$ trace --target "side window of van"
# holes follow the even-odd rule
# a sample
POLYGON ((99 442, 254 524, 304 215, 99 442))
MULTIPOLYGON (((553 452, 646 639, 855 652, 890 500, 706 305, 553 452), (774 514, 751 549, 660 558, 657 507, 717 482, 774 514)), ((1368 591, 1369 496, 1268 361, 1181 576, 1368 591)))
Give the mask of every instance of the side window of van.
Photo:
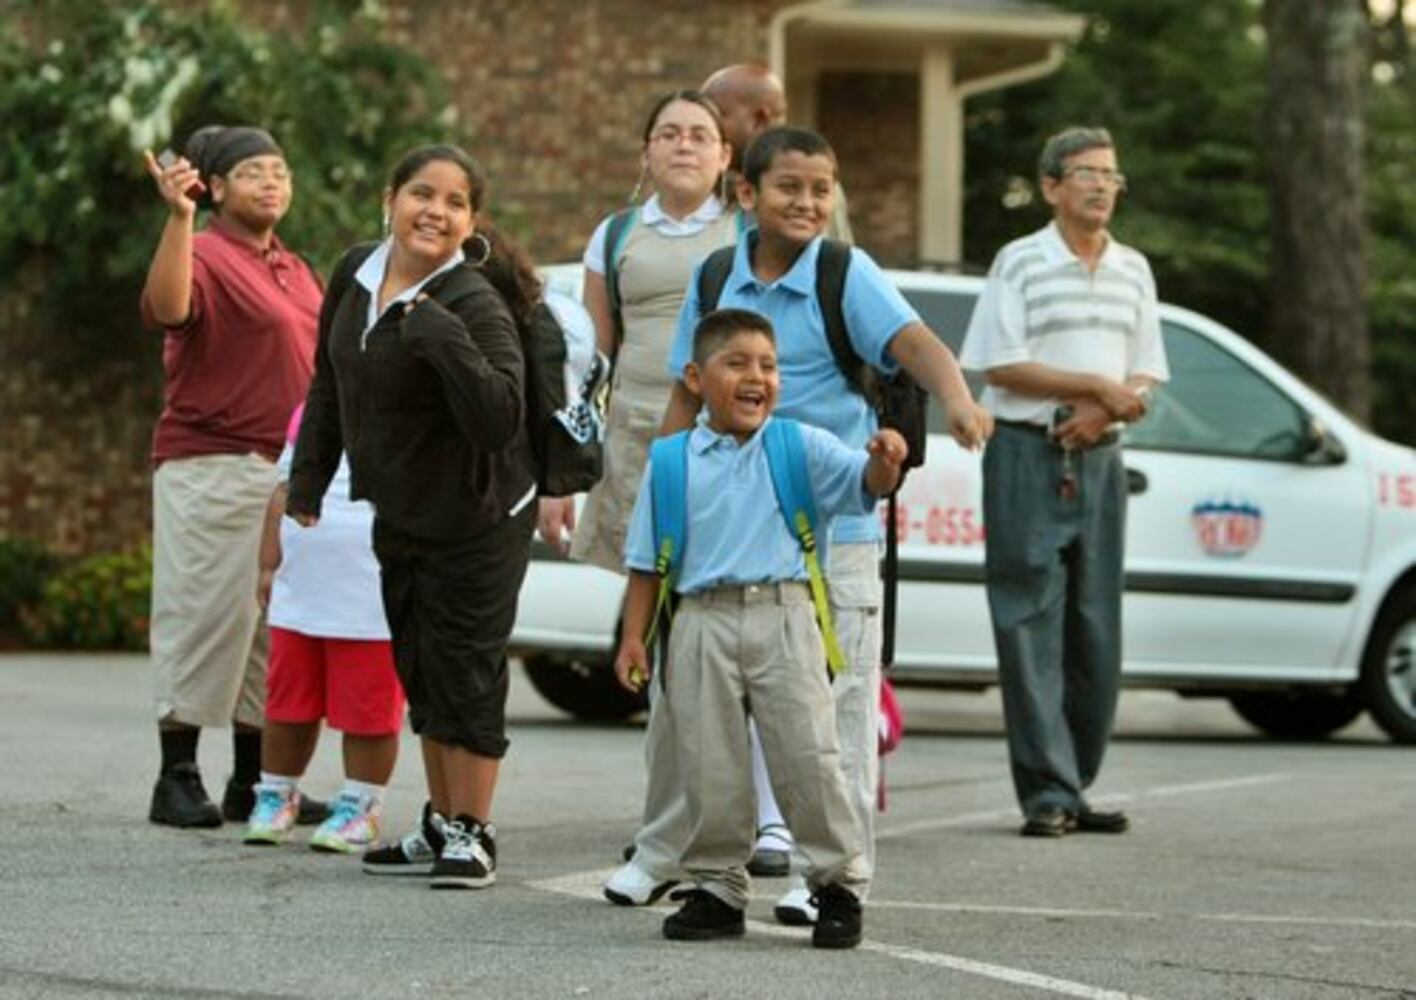
POLYGON ((1298 462, 1306 451, 1306 415, 1300 407, 1264 377, 1206 337, 1176 323, 1164 321, 1163 331, 1172 381, 1158 388, 1148 417, 1127 429, 1126 446, 1134 448, 1298 462))
MULTIPOLYGON (((901 289, 903 295, 919 314, 921 319, 957 356, 976 302, 973 294, 935 289, 901 289)), ((930 433, 947 434, 942 412, 931 396, 928 412, 928 429, 930 433)), ((966 378, 976 398, 981 392, 984 384, 980 374, 968 372, 966 378)))

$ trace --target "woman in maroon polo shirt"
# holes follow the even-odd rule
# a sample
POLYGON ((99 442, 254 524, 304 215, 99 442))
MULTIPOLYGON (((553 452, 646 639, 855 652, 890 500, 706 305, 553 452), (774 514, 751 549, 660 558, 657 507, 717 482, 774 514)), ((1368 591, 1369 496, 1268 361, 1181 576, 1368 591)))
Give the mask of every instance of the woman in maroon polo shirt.
POLYGON ((252 786, 259 778, 267 636, 256 601, 257 557, 264 511, 276 483, 275 463, 291 413, 303 399, 311 376, 322 290, 311 269, 280 242, 274 231, 292 203, 292 174, 277 143, 258 128, 210 126, 193 133, 182 157, 161 167, 149 151, 144 158, 169 213, 145 283, 141 304, 145 324, 164 333, 165 401, 154 434, 154 571, 150 642, 156 677, 156 705, 163 763, 149 810, 152 822, 181 827, 206 827, 248 818, 252 786), (221 810, 209 801, 196 766, 196 748, 201 727, 232 725, 235 762, 221 810), (205 229, 193 233, 198 201, 214 210, 205 229))

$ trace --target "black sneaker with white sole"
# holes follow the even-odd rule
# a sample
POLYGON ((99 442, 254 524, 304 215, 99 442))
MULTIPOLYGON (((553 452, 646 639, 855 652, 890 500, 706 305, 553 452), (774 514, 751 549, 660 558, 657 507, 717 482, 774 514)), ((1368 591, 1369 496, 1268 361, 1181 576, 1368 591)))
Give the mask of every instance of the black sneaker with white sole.
POLYGON ((443 830, 445 825, 443 817, 432 810, 431 803, 426 803, 424 808, 419 828, 395 843, 381 843, 367 850, 362 857, 362 869, 367 874, 381 876, 427 876, 432 874, 435 863, 444 846, 443 830))
POLYGON ((859 945, 863 935, 862 905, 858 897, 843 885, 832 884, 818 889, 811 899, 817 909, 817 917, 812 936, 812 945, 817 948, 832 949, 849 949, 859 945))
POLYGON ((466 814, 460 814, 443 827, 444 845, 432 868, 430 883, 434 889, 476 889, 488 887, 495 882, 496 857, 495 828, 489 823, 483 823, 466 814))

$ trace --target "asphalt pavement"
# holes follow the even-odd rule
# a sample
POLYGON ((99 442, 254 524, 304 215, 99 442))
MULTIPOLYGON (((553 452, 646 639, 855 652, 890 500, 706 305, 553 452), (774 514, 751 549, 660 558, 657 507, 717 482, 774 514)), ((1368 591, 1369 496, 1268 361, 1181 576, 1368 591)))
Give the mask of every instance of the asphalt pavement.
MULTIPOLYGON (((263 849, 242 846, 239 826, 189 833, 150 826, 145 813, 158 760, 144 657, 9 654, 0 665, 0 998, 294 998, 298 997, 681 998, 1159 998, 1416 998, 1416 755, 1389 744, 1364 720, 1322 744, 1284 744, 1258 737, 1220 703, 1182 701, 1169 694, 1128 692, 1096 801, 1128 809, 1134 828, 1123 836, 1077 835, 1044 843, 1018 837, 996 696, 905 691, 908 737, 887 765, 889 808, 880 822, 879 870, 866 913, 866 943, 853 953, 811 950, 806 931, 776 927, 770 912, 781 882, 758 880, 745 940, 703 944, 667 943, 658 931, 668 903, 645 910, 616 909, 599 898, 599 888, 633 829, 643 789, 640 727, 578 724, 541 702, 517 672, 510 708, 512 744, 496 805, 501 863, 498 885, 483 892, 431 892, 421 881, 364 877, 355 858, 319 855, 298 844, 263 849)), ((388 798, 389 833, 401 833, 422 804, 416 746, 409 737, 388 798)), ((209 789, 218 794, 231 760, 226 732, 205 733, 200 754, 209 789)), ((339 782, 338 740, 326 733, 306 787, 331 795, 339 782)))

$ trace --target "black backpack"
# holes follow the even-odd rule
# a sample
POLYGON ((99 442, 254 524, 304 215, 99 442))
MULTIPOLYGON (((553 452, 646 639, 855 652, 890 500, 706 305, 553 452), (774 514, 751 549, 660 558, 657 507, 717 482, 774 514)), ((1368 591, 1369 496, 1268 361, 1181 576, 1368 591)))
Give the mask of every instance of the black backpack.
MULTIPOLYGON (((843 306, 846 279, 851 259, 851 245, 824 238, 820 244, 816 277, 816 297, 821 308, 827 339, 837 364, 854 390, 862 394, 873 408, 881 425, 899 431, 910 449, 904 471, 923 465, 926 454, 928 394, 903 369, 892 376, 884 376, 855 353, 848 336, 843 306)), ((887 501, 886 546, 882 577, 884 584, 881 663, 888 668, 893 662, 897 601, 898 565, 897 491, 890 494, 887 501)), ((705 259, 699 273, 698 292, 700 315, 715 309, 732 270, 736 249, 730 246, 713 252, 705 259)))
MULTIPOLYGON (((526 427, 534 459, 538 494, 556 497, 587 491, 600 479, 603 467, 603 420, 599 402, 600 390, 608 374, 608 361, 596 350, 593 323, 580 305, 557 293, 549 293, 536 305, 530 324, 517 323, 525 364, 526 427)), ((327 294, 337 302, 346 294, 354 273, 378 244, 365 244, 350 250, 332 276, 327 294)), ((453 271, 428 284, 427 292, 435 297, 453 271)))

